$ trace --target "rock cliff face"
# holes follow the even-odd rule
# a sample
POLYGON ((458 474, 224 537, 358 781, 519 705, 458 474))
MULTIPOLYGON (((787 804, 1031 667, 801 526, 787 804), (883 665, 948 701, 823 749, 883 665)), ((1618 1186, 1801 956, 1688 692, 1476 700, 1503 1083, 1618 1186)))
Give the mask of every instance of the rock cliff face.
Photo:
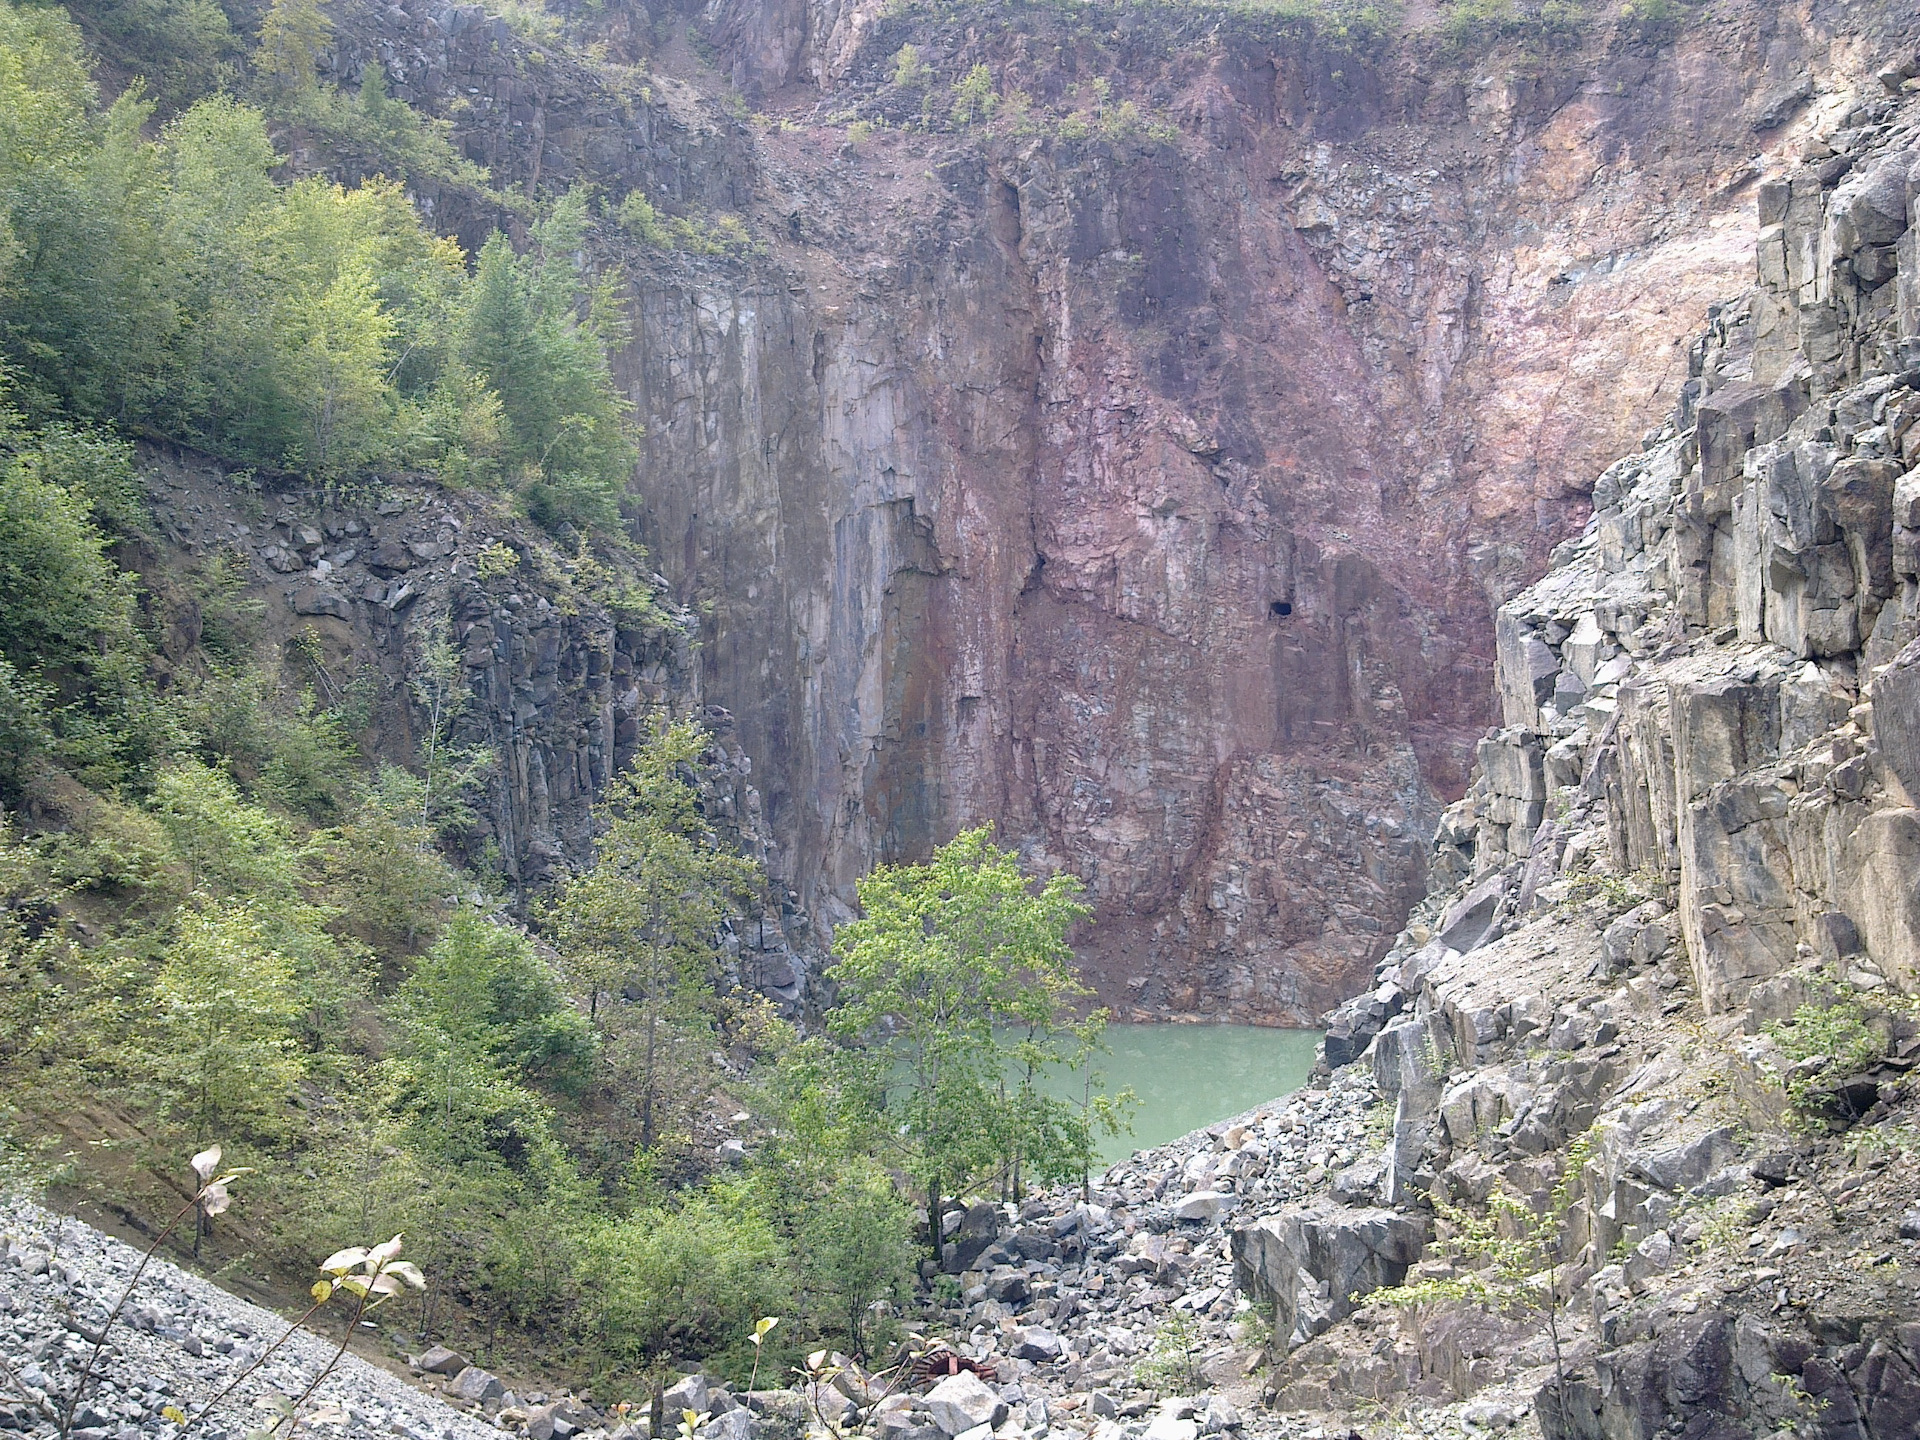
MULTIPOLYGON (((384 756, 424 771, 430 753, 439 759, 428 780, 469 814, 442 830, 465 860, 528 896, 592 861, 594 806, 658 718, 695 710, 714 738, 704 766, 705 811, 746 855, 764 856, 768 838, 750 764, 724 708, 699 707, 693 657, 696 616, 660 602, 634 603, 654 583, 623 549, 565 557, 536 527, 504 520, 496 508, 427 483, 392 482, 379 498, 333 499, 298 488, 257 493, 202 456, 150 447, 138 467, 152 498, 157 544, 136 561, 158 580, 152 592, 166 665, 193 664, 205 621, 198 599, 234 580, 245 584, 258 605, 258 647, 283 657, 290 679, 332 704, 360 693, 380 723, 368 744, 384 756), (209 566, 222 566, 220 583, 208 587, 209 566)), ((773 896, 764 913, 734 924, 726 940, 740 980, 784 1002, 799 1002, 805 963, 787 943, 806 934, 806 918, 773 896)))
POLYGON ((1811 124, 1834 120, 1835 86, 1890 44, 1885 7, 1736 5, 1670 36, 1602 25, 1569 47, 1452 50, 1428 36, 1355 40, 1298 22, 1168 6, 1093 24, 1041 7, 895 14, 873 0, 719 0, 699 17, 614 10, 601 23, 614 55, 650 66, 643 86, 458 6, 369 9, 343 30, 333 72, 349 84, 376 54, 402 97, 454 120, 464 146, 505 181, 587 180, 677 214, 737 213, 761 248, 737 261, 626 251, 633 338, 621 370, 648 434, 640 488, 647 541, 681 601, 701 606, 701 698, 733 713, 772 837, 771 865, 803 910, 829 923, 847 914, 853 880, 873 862, 917 856, 961 825, 990 819, 1037 862, 1080 873, 1099 909, 1085 951, 1107 996, 1143 1011, 1305 1022, 1363 982, 1423 884, 1422 857, 1438 808, 1461 792, 1486 713, 1493 610, 1585 515, 1587 478, 1673 404, 1688 376, 1685 339, 1751 266, 1756 193, 1811 124), (993 124, 951 124, 952 83, 981 64, 1004 100, 993 124), (926 77, 900 84, 893 57, 911 42, 926 77), (742 120, 714 100, 731 85, 756 109, 742 120))
POLYGON ((738 83, 779 115, 813 102, 886 117, 885 63, 903 42, 955 73, 978 61, 1041 103, 1101 74, 1174 125, 1168 138, 1070 139, 1043 126, 970 143, 888 134, 847 148, 821 129, 762 138, 761 204, 792 222, 772 255, 807 278, 750 295, 640 291, 633 388, 650 426, 651 532, 671 575, 720 599, 703 675, 759 759, 785 874, 830 919, 867 863, 917 855, 959 825, 989 818, 1034 857, 1084 876, 1099 908, 1087 949, 1109 996, 1146 1010, 1303 1022, 1360 982, 1422 882, 1420 856, 1439 799, 1458 794, 1483 715, 1490 609, 1585 509, 1579 481, 1677 398, 1688 332, 1749 262, 1754 152, 1781 143, 1782 68, 1800 85, 1825 61, 1826 40, 1756 11, 1669 48, 1571 59, 1552 80, 1448 72, 1399 47, 1341 55, 1297 34, 1203 36, 1170 13, 1129 40, 1117 60, 1019 10, 1002 33, 809 13, 807 23, 741 5, 716 17, 738 83), (847 211, 888 199, 886 229, 847 211))
MULTIPOLYGON (((1920 1301, 1910 1269, 1920 1218, 1912 1169, 1920 941, 1920 810, 1915 810, 1920 656, 1920 253, 1913 248, 1920 183, 1920 58, 1908 57, 1882 74, 1883 90, 1806 139, 1799 164, 1758 188, 1758 285, 1715 313, 1691 352, 1690 379, 1671 421, 1594 485, 1595 515, 1547 573, 1497 612, 1499 726, 1485 735, 1469 792, 1443 816, 1431 870, 1440 880, 1362 998, 1341 1010, 1327 1043, 1330 1064, 1362 1058, 1397 1112, 1378 1170, 1378 1197, 1411 1212, 1483 1207, 1497 1190, 1547 1218, 1558 1334, 1541 1334, 1545 1277, 1517 1321, 1434 1300, 1408 1313, 1363 1375, 1351 1365, 1352 1334, 1297 1332, 1278 1379, 1295 1403, 1340 1405, 1373 1390, 1532 1404, 1544 1435, 1633 1440, 1662 1433, 1896 1437, 1920 1425, 1920 1301)), ((1255 1294, 1287 1284, 1244 1244, 1255 1294)), ((1406 1280, 1457 1278, 1455 1260, 1428 1258, 1406 1280)))

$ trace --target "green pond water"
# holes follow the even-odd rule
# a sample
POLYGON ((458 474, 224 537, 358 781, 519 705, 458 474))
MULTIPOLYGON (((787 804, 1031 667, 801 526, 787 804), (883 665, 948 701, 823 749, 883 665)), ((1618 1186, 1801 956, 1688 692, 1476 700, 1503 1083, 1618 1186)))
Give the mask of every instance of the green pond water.
MULTIPOLYGON (((1101 1159, 1109 1163, 1136 1150, 1154 1147, 1299 1088, 1306 1082, 1322 1032, 1235 1025, 1113 1025, 1105 1032, 1111 1053, 1097 1056, 1093 1065, 1103 1088, 1110 1093, 1131 1086, 1139 1100, 1131 1133, 1101 1140, 1101 1159)), ((1082 1092, 1078 1074, 1055 1076, 1050 1087, 1061 1096, 1078 1100, 1082 1092)))

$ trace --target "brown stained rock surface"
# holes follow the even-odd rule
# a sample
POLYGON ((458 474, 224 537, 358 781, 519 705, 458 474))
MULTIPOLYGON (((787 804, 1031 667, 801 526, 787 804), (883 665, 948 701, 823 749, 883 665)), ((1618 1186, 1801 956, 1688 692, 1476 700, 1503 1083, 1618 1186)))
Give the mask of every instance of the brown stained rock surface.
POLYGON ((1461 793, 1489 707, 1493 611, 1585 517, 1589 479, 1673 405, 1688 374, 1687 337, 1754 273, 1755 193, 1886 44, 1884 10, 1840 7, 1807 20, 1754 0, 1652 41, 1603 27, 1551 54, 1449 51, 1428 33, 1343 48, 1286 26, 1217 25, 1175 6, 1100 36, 1020 6, 974 20, 889 14, 877 3, 731 0, 693 28, 609 29, 616 51, 647 50, 646 91, 614 95, 596 74, 530 48, 481 15, 381 31, 397 94, 453 116, 463 144, 505 180, 586 177, 675 213, 740 215, 760 249, 732 260, 624 253, 631 338, 618 370, 647 429, 639 488, 647 542, 682 602, 702 605, 701 698, 731 711, 765 806, 774 872, 827 927, 850 912, 853 881, 874 862, 918 857, 962 825, 990 820, 1034 861, 1082 875, 1098 912, 1082 948, 1105 995, 1143 1010, 1302 1023, 1361 985, 1424 881, 1421 854, 1441 806, 1461 793), (1031 123, 946 127, 947 85, 978 63, 1031 101, 1031 123), (893 55, 911 42, 935 71, 931 99, 891 84, 893 55))

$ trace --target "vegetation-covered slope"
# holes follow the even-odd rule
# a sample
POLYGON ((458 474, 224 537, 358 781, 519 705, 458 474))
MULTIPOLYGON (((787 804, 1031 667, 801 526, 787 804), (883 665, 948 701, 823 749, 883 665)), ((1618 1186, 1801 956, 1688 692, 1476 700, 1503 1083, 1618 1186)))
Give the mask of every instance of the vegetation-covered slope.
POLYGON ((1032 1076, 1082 1041, 1063 935, 1080 913, 1064 880, 1033 897, 1013 860, 973 833, 938 863, 877 880, 873 936, 847 926, 846 1018, 807 1044, 740 975, 737 933, 769 900, 711 778, 726 752, 688 720, 685 676, 639 700, 634 658, 685 640, 621 514, 637 431, 609 376, 618 312, 592 258, 616 225, 584 188, 534 201, 500 196, 369 69, 351 97, 316 76, 327 17, 293 0, 268 10, 248 45, 213 6, 83 11, 121 92, 104 103, 80 29, 58 8, 0 5, 0 869, 0 1088, 11 1164, 144 1230, 177 1206, 186 1153, 216 1140, 249 1174, 240 1206, 190 1237, 195 1256, 273 1294, 348 1241, 403 1231, 429 1285, 402 1327, 637 1392, 668 1358, 746 1360, 756 1317, 788 1316, 776 1344, 863 1343, 908 1294, 917 1246, 897 1176, 931 1199, 1082 1171, 1092 1111, 1039 1100, 1032 1076), (476 818, 525 761, 496 730, 523 726, 558 665, 581 691, 600 798, 590 851, 526 884, 476 818), (513 224, 469 253, 433 231, 403 185, 425 178, 465 188, 513 224), (294 176, 275 143, 315 132, 400 179, 294 176), (916 1082, 910 1100, 888 1090, 899 1050, 885 1020, 920 1006, 897 1032, 916 1082), (1022 1025, 1016 1070, 995 1025, 1022 1025), (530 661, 568 624, 586 637, 530 661), (155 57, 153 97, 126 73, 155 57), (758 1133, 754 1159, 720 1141, 758 1133))

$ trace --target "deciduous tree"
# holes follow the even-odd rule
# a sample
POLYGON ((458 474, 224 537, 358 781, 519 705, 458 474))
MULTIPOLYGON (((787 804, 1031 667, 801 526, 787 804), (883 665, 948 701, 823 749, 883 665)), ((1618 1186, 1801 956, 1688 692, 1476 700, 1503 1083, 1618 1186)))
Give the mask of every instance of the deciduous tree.
MULTIPOLYGON (((842 996, 828 1026, 866 1068, 869 1086, 914 1145, 908 1160, 926 1192, 935 1247, 942 1199, 1002 1160, 1012 1162, 1035 1138, 1031 1086, 1020 1082, 1009 1097, 1006 1068, 1013 1061, 1033 1075, 1057 1061, 1046 1043, 1054 1031, 1068 1030, 1085 991, 1074 974, 1068 933, 1091 913, 1079 898, 1083 887, 1072 875, 1055 874, 1036 889, 1012 851, 999 849, 984 826, 959 834, 924 863, 876 868, 858 887, 863 916, 838 928, 832 975, 842 996), (1010 1024, 1021 1027, 1012 1041, 1002 1031, 1010 1024)), ((1048 1111, 1049 1123, 1085 1128, 1072 1113, 1048 1111)))

